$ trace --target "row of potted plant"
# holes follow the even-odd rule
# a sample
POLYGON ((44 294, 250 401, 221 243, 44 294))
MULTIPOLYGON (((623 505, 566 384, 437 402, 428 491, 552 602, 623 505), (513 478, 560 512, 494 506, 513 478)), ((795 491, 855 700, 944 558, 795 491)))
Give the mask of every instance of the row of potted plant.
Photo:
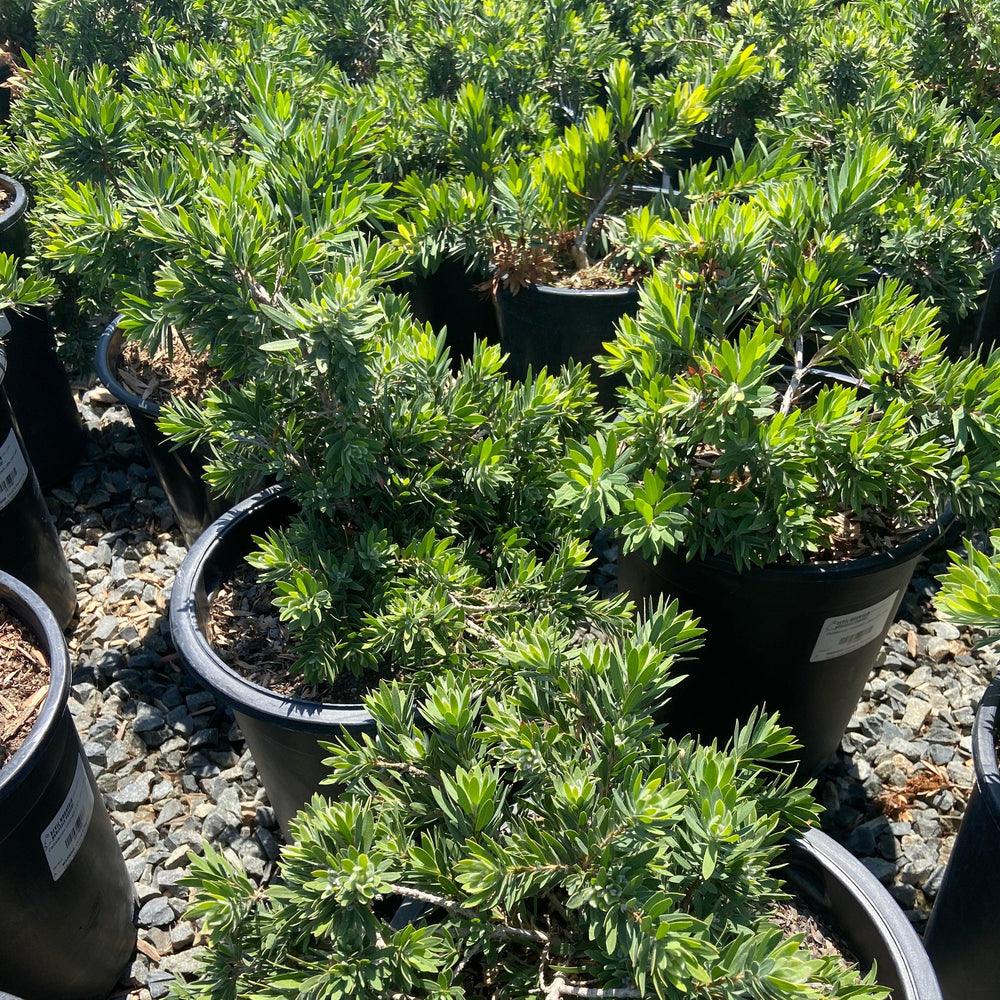
MULTIPOLYGON (((273 479, 285 484, 240 507, 194 546, 172 601, 178 645, 191 667, 219 663, 204 639, 207 609, 222 580, 246 557, 274 598, 313 696, 341 674, 419 668, 431 674, 483 661, 534 618, 620 630, 626 606, 580 592, 590 528, 608 523, 623 536, 625 580, 638 552, 667 574, 678 549, 678 573, 718 556, 759 595, 772 572, 786 590, 762 602, 789 612, 787 590, 805 594, 796 563, 820 582, 846 576, 847 586, 803 631, 768 703, 790 713, 811 770, 836 746, 915 560, 947 503, 971 523, 996 520, 998 360, 948 360, 930 308, 896 280, 878 280, 879 224, 907 218, 907 203, 889 198, 902 155, 890 132, 928 121, 980 142, 973 152, 989 165, 988 127, 963 132, 946 106, 937 118, 899 106, 916 77, 896 76, 879 91, 891 129, 843 120, 838 147, 815 154, 795 116, 815 79, 784 80, 764 145, 663 178, 703 121, 721 121, 726 102, 778 73, 775 55, 751 53, 735 22, 697 43, 718 56, 697 69, 664 54, 689 15, 661 18, 614 44, 576 80, 550 60, 528 95, 549 117, 527 128, 529 106, 504 90, 535 57, 481 58, 488 33, 438 34, 428 11, 382 11, 371 29, 318 44, 325 23, 304 7, 283 18, 225 21, 221 42, 151 37, 117 77, 103 65, 69 71, 55 55, 27 64, 27 90, 14 111, 15 156, 37 192, 38 267, 57 276, 63 299, 99 314, 125 309, 119 327, 148 352, 207 354, 217 382, 198 403, 173 402, 159 428, 197 450, 186 476, 207 456, 207 482, 238 497, 273 479), (409 261, 454 253, 456 234, 480 264, 492 258, 497 299, 509 305, 558 274, 628 286, 598 343, 608 342, 603 403, 622 405, 614 427, 601 412, 584 368, 506 382, 498 349, 479 343, 462 365, 412 314, 397 282, 409 261), (422 89, 409 121, 385 97, 404 75, 409 41, 419 36, 422 89), (830 683, 837 692, 836 720, 813 738, 812 719, 829 715, 830 683), (821 673, 828 689, 789 692, 788 666, 806 688, 821 673), (872 585, 870 572, 886 565, 889 581, 872 585), (408 124, 414 146, 393 152, 408 124), (462 87, 473 67, 486 75, 462 87)), ((226 682, 285 827, 319 781, 318 701, 279 695, 239 703, 232 672, 226 682), (286 748, 304 784, 266 774, 286 748), (255 746, 254 721, 272 719, 255 746)), ((549 25, 613 40, 613 20, 594 8, 578 21, 556 4, 549 25)), ((708 721, 728 731, 763 698, 760 675, 708 721)), ((334 726, 372 731, 378 720, 359 704, 334 712, 334 726)), ((802 17, 782 44, 801 49, 818 38, 802 17)), ((724 653, 697 668, 717 690, 724 653)), ((207 504, 186 525, 193 540, 209 515, 207 504)), ((634 596, 657 590, 633 573, 634 596)), ((748 634, 770 629, 753 610, 748 634)), ((583 289, 585 311, 605 292, 583 289)), ((947 292, 959 314, 972 300, 947 292)), ((710 643, 731 624, 712 621, 710 643)), ((463 7, 453 23, 477 26, 463 7)), ((905 191, 922 191, 920 169, 905 191)))

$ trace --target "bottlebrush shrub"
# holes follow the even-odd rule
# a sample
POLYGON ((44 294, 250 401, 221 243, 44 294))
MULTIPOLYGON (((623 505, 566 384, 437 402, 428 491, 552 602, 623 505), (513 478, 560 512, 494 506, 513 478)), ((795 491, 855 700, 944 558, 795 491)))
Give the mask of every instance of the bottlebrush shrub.
POLYGON ((603 605, 580 591, 589 561, 577 521, 554 511, 552 477, 570 439, 597 430, 596 403, 582 368, 513 385, 502 375, 500 349, 482 344, 453 377, 443 340, 412 320, 405 300, 386 295, 376 300, 364 275, 374 268, 361 261, 353 271, 347 263, 317 286, 305 281, 294 299, 286 290, 261 307, 282 335, 262 347, 269 360, 260 373, 226 389, 211 392, 199 407, 177 405, 160 424, 177 439, 204 442, 212 452, 207 478, 219 490, 237 492, 267 475, 287 482, 302 511, 287 530, 268 532, 248 559, 275 588, 281 617, 287 622, 300 656, 296 666, 313 682, 383 668, 429 669, 448 664, 525 619, 548 613, 579 624, 592 620, 603 627, 626 613, 619 604, 603 605))
MULTIPOLYGON (((568 272, 589 268, 609 253, 607 217, 621 207, 620 196, 636 184, 649 183, 660 177, 667 153, 688 140, 722 94, 756 72, 758 63, 749 48, 731 51, 726 62, 697 85, 677 85, 663 77, 646 84, 638 80, 634 69, 625 59, 614 62, 607 73, 605 105, 590 108, 582 124, 567 127, 561 136, 531 160, 502 162, 497 170, 481 170, 435 182, 415 174, 401 182, 405 220, 399 227, 399 245, 426 270, 441 256, 461 256, 468 263, 496 262, 498 276, 515 289, 526 282, 542 283, 561 270, 568 272)), ((611 283, 623 283, 624 278, 608 275, 611 283)))
POLYGON ((867 143, 881 143, 893 152, 885 172, 895 183, 875 216, 867 218, 863 226, 848 218, 846 233, 871 266, 883 274, 903 279, 940 310, 944 321, 962 318, 973 308, 1000 237, 1000 144, 995 121, 985 118, 974 120, 908 75, 898 72, 889 55, 899 50, 886 35, 865 38, 859 29, 852 62, 841 50, 852 36, 835 20, 819 41, 841 53, 836 79, 829 79, 831 67, 818 60, 783 97, 783 114, 762 130, 782 142, 790 136, 821 170, 867 143))
MULTIPOLYGON (((832 225, 801 225, 818 190, 811 180, 802 178, 760 193, 754 205, 720 204, 715 211, 731 220, 717 235, 747 231, 741 213, 765 211, 771 236, 758 241, 757 262, 732 245, 721 258, 693 232, 687 259, 662 269, 642 287, 638 316, 621 321, 619 340, 609 346, 608 368, 627 373, 618 422, 584 445, 573 445, 561 471, 560 499, 591 523, 611 523, 619 532, 625 548, 655 558, 665 549, 731 556, 737 565, 847 558, 859 524, 880 522, 891 547, 895 531, 905 533, 933 520, 945 500, 972 525, 992 524, 1000 512, 1000 352, 985 360, 949 361, 931 309, 893 279, 857 295, 865 264, 832 225), (811 373, 827 365, 860 381, 818 380, 811 373)), ((850 204, 857 189, 850 183, 840 186, 842 204, 850 204)))
POLYGON ((202 917, 210 939, 202 969, 191 983, 175 987, 177 997, 253 1000, 282 996, 447 998, 480 997, 704 998, 751 996, 769 1000, 885 997, 886 991, 831 958, 813 960, 767 918, 769 905, 783 896, 776 862, 783 834, 816 818, 810 794, 773 770, 773 759, 795 745, 774 718, 752 716, 725 749, 663 739, 649 717, 674 682, 669 671, 679 653, 691 648, 699 630, 671 604, 618 644, 571 647, 566 633, 541 625, 506 643, 476 671, 443 674, 421 691, 385 684, 365 703, 379 725, 375 736, 330 747, 331 779, 348 785, 338 802, 315 798, 293 823, 294 844, 283 850, 281 884, 259 892, 244 873, 209 848, 183 881, 194 888, 190 917, 202 917))
POLYGON ((965 554, 949 553, 951 562, 946 572, 938 578, 942 586, 935 598, 936 606, 950 621, 987 631, 982 645, 993 643, 999 638, 1000 622, 1000 530, 995 528, 990 532, 988 543, 983 549, 977 548, 969 539, 963 539, 965 554))
MULTIPOLYGON (((15 158, 33 179, 37 206, 33 214, 39 269, 71 287, 85 317, 126 311, 125 327, 153 348, 177 334, 195 350, 220 350, 217 364, 239 374, 256 344, 267 338, 267 321, 258 308, 262 288, 274 291, 308 273, 318 281, 330 256, 378 228, 385 188, 371 178, 370 158, 379 138, 379 114, 353 98, 339 74, 326 64, 315 64, 301 37, 264 23, 259 34, 231 46, 176 46, 134 57, 129 87, 119 91, 109 70, 97 65, 87 75, 67 72, 54 60, 33 63, 29 88, 17 107, 21 133, 15 158)), ((78 353, 92 352, 91 333, 85 332, 78 353)))

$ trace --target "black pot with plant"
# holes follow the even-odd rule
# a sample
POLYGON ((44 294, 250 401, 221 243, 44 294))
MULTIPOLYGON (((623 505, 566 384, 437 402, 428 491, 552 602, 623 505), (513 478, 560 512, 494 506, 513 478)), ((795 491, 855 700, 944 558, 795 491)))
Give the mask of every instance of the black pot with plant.
MULTIPOLYGON (((65 369, 57 354, 55 336, 44 305, 39 304, 40 296, 33 296, 34 304, 25 300, 22 279, 18 309, 8 308, 15 297, 8 294, 30 246, 25 213, 29 202, 24 187, 14 178, 0 174, 0 253, 9 256, 0 268, 0 308, 7 302, 7 330, 0 333, 7 356, 6 394, 20 422, 28 452, 42 488, 48 488, 69 478, 78 466, 85 443, 84 430, 65 369)), ((0 315, 0 328, 5 323, 0 315)))
POLYGON ((402 182, 404 220, 398 240, 412 258, 458 256, 474 267, 488 264, 496 311, 497 327, 509 377, 519 379, 544 367, 552 373, 571 360, 588 367, 604 409, 614 409, 616 383, 592 361, 614 335, 616 322, 637 309, 636 286, 655 265, 654 214, 673 193, 647 186, 651 179, 660 180, 670 151, 689 140, 716 101, 760 68, 751 51, 737 45, 706 83, 677 85, 664 77, 645 84, 626 60, 615 60, 607 72, 604 99, 534 155, 494 165, 490 176, 450 176, 430 183, 414 175, 402 182))
POLYGON ((68 706, 72 671, 67 648, 59 626, 41 599, 22 583, 0 571, 0 603, 34 634, 47 661, 48 678, 43 703, 25 741, 0 768, 0 987, 26 1000, 101 1000, 109 994, 136 948, 135 891, 68 706))
POLYGON ((817 813, 808 793, 772 768, 794 741, 775 719, 753 714, 724 748, 662 738, 651 716, 673 686, 672 667, 697 641, 700 629, 674 605, 655 610, 634 632, 610 641, 575 644, 553 622, 537 622, 501 641, 490 656, 421 683, 383 683, 365 702, 378 727, 365 741, 347 740, 329 747, 330 780, 345 787, 336 802, 316 796, 292 824, 294 843, 282 853, 282 886, 262 900, 242 873, 213 851, 192 863, 193 908, 213 930, 204 967, 189 988, 195 997, 209 997, 224 976, 233 997, 243 1000, 279 972, 287 988, 337 990, 363 979, 379 993, 404 991, 411 996, 479 995, 488 988, 502 995, 649 997, 755 995, 855 997, 939 1000, 936 982, 914 932, 882 886, 821 834, 800 832, 817 813), (801 885, 807 900, 841 921, 863 964, 878 960, 878 980, 832 958, 812 959, 769 918, 790 885, 801 885), (247 957, 237 970, 225 958, 234 953, 247 957))
POLYGON ((726 200, 689 219, 688 247, 644 285, 638 316, 623 321, 607 365, 628 379, 617 423, 585 444, 573 445, 563 467, 561 496, 582 513, 585 524, 613 526, 622 540, 621 584, 637 599, 668 592, 710 621, 710 638, 693 672, 691 706, 680 691, 674 707, 676 725, 718 737, 757 704, 784 711, 803 746, 803 769, 815 770, 836 747, 921 552, 940 534, 946 502, 972 525, 988 523, 1000 510, 994 473, 1000 452, 992 411, 1000 405, 999 361, 949 360, 931 310, 895 281, 856 294, 865 261, 821 222, 870 188, 858 163, 827 187, 834 203, 817 211, 811 180, 789 180, 738 205, 726 200), (793 229, 774 206, 797 204, 804 211, 793 229), (749 226, 763 237, 753 244, 738 235, 749 226), (816 377, 824 364, 850 376, 816 377), (707 258, 722 266, 706 271, 707 258))
POLYGON ((412 319, 407 302, 394 296, 370 297, 351 309, 352 282, 326 297, 322 313, 288 301, 284 340, 272 348, 265 374, 212 393, 202 406, 168 408, 160 425, 178 441, 202 440, 211 451, 210 481, 237 494, 256 479, 273 475, 281 482, 225 514, 189 552, 172 592, 171 623, 178 648, 189 667, 248 719, 245 734, 256 757, 255 735, 266 723, 279 731, 259 753, 260 769, 284 824, 317 786, 323 752, 316 744, 328 722, 327 738, 347 727, 368 725, 359 694, 385 673, 427 675, 467 660, 522 622, 545 616, 620 629, 629 616, 622 601, 605 602, 582 589, 590 556, 574 518, 555 514, 550 480, 569 437, 594 431, 599 419, 583 373, 540 376, 516 387, 503 376, 499 348, 479 341, 472 357, 455 371, 441 340, 412 319), (273 588, 268 614, 278 619, 289 643, 282 662, 293 697, 275 696, 232 676, 203 635, 208 608, 219 606, 219 580, 252 567, 260 584, 273 588), (287 779, 269 777, 279 744, 309 744, 312 763, 303 763, 300 749, 279 766, 298 772, 287 779))

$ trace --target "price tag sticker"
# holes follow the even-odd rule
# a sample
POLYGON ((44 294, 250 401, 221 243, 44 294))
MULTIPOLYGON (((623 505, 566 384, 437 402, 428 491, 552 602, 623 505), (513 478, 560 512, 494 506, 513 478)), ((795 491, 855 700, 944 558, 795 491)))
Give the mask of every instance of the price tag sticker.
POLYGON ((53 820, 42 833, 41 842, 54 882, 62 876, 78 852, 88 831, 94 808, 94 795, 83 759, 80 756, 73 782, 65 799, 53 820))
POLYGON ((888 624, 888 620, 900 592, 896 592, 877 604, 859 611, 826 619, 810 658, 810 662, 819 662, 845 655, 863 647, 874 639, 882 636, 888 624))
POLYGON ((28 476, 28 465, 12 428, 6 439, 0 446, 0 510, 9 505, 17 494, 28 476))

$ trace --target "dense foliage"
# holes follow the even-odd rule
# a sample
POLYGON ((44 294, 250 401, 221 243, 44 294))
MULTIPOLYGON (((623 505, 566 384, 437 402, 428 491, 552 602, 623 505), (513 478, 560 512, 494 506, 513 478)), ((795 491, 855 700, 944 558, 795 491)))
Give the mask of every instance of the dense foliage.
POLYGON ((477 670, 442 674, 422 691, 384 684, 366 703, 379 728, 375 737, 331 747, 331 779, 348 787, 337 802, 316 797, 292 825, 295 843, 282 853, 282 883, 259 893, 244 875, 211 850, 193 864, 194 916, 202 917, 212 938, 205 969, 178 996, 265 1000, 296 996, 437 998, 561 996, 691 998, 755 997, 764 1000, 883 997, 886 992, 830 959, 812 960, 768 920, 768 905, 782 894, 777 862, 781 837, 816 815, 808 791, 773 769, 773 759, 793 746, 788 731, 762 716, 749 719, 725 750, 661 738, 650 716, 667 694, 676 657, 696 644, 697 628, 673 606, 659 609, 632 635, 616 644, 575 646, 564 631, 541 625, 500 646, 477 670))
POLYGON ((829 172, 822 185, 800 176, 765 183, 746 201, 730 197, 674 214, 659 234, 675 253, 643 287, 639 314, 622 320, 620 337, 609 348, 608 368, 627 375, 618 422, 585 445, 573 445, 563 466, 560 498, 591 524, 610 523, 621 532, 625 548, 654 557, 665 549, 731 555, 738 565, 847 556, 863 521, 879 523, 889 546, 904 533, 934 520, 946 500, 972 525, 992 524, 1000 509, 1000 356, 951 361, 933 321, 935 312, 892 279, 871 287, 865 262, 840 231, 839 218, 878 209, 886 151, 875 148, 829 172))

